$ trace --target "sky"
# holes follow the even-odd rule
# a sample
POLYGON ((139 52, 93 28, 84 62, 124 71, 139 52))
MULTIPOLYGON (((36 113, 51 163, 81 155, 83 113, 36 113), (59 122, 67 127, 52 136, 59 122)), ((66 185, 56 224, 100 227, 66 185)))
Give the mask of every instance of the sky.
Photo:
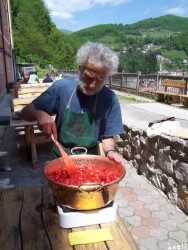
POLYGON ((51 18, 54 23, 58 29, 63 29, 71 31, 77 31, 86 28, 94 26, 100 24, 131 24, 146 19, 159 17, 164 15, 171 14, 183 17, 188 17, 188 0, 44 0, 45 3, 50 13, 51 18))

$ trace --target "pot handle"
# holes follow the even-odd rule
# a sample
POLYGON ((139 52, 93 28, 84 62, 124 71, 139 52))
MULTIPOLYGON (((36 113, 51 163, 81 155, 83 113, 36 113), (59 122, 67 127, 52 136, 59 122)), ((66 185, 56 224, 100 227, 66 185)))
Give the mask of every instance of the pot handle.
POLYGON ((73 147, 71 150, 72 155, 85 154, 87 154, 87 148, 83 147, 73 147), (83 152, 84 153, 80 153, 79 151, 83 152), (77 150, 78 152, 78 153, 76 152, 77 150))
POLYGON ((78 186, 78 188, 81 192, 90 191, 99 191, 103 188, 101 183, 93 182, 89 182, 82 184, 78 186))

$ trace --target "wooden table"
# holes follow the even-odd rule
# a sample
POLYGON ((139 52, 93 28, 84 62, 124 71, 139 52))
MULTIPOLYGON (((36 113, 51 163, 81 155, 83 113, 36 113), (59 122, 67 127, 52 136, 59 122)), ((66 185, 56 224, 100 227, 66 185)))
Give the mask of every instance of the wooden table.
POLYGON ((115 250, 119 249, 126 250, 134 250, 138 249, 137 245, 127 229, 119 217, 115 222, 76 228, 64 229, 59 226, 56 212, 56 208, 49 186, 43 187, 21 188, 0 190, 0 248, 3 250, 23 250, 27 249, 38 250, 91 250, 95 249, 98 250, 115 250), (100 228, 105 228, 109 228, 113 237, 114 241, 109 241, 84 245, 70 246, 68 238, 68 234, 69 232, 100 228))

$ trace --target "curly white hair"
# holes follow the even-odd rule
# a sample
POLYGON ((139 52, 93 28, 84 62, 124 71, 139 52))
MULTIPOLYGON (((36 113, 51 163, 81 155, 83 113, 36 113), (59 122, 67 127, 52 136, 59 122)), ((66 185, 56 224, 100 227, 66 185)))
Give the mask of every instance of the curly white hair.
POLYGON ((118 67, 119 63, 119 59, 117 54, 109 48, 106 46, 100 43, 91 42, 87 42, 81 46, 76 55, 76 60, 78 64, 78 65, 82 66, 88 63, 91 63, 97 65, 95 66, 104 67, 109 68, 108 75, 110 75, 115 72, 117 72, 118 67))

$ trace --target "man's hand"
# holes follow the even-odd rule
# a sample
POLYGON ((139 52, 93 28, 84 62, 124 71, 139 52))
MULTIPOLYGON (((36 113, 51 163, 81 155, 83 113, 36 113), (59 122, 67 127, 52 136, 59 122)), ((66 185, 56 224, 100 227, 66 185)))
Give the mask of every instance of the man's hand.
POLYGON ((30 104, 26 106, 22 109, 21 114, 22 118, 23 118, 29 121, 37 121, 37 124, 40 130, 44 133, 45 133, 47 138, 51 138, 52 133, 55 139, 57 139, 57 130, 56 125, 54 120, 49 114, 44 111, 36 109, 32 102, 30 104))
POLYGON ((53 135, 55 140, 56 139, 57 141, 57 131, 55 122, 53 118, 47 113, 43 111, 39 110, 37 112, 37 124, 39 128, 42 132, 46 134, 46 138, 51 138, 52 133, 53 135))
POLYGON ((115 161, 115 162, 120 163, 124 166, 125 164, 125 160, 118 152, 114 151, 109 151, 107 155, 108 158, 115 161))
POLYGON ((103 138, 102 143, 104 152, 108 155, 105 155, 110 159, 116 161, 114 162, 121 163, 123 165, 125 164, 125 160, 124 159, 119 153, 115 151, 115 141, 113 137, 109 137, 111 138, 103 138))

